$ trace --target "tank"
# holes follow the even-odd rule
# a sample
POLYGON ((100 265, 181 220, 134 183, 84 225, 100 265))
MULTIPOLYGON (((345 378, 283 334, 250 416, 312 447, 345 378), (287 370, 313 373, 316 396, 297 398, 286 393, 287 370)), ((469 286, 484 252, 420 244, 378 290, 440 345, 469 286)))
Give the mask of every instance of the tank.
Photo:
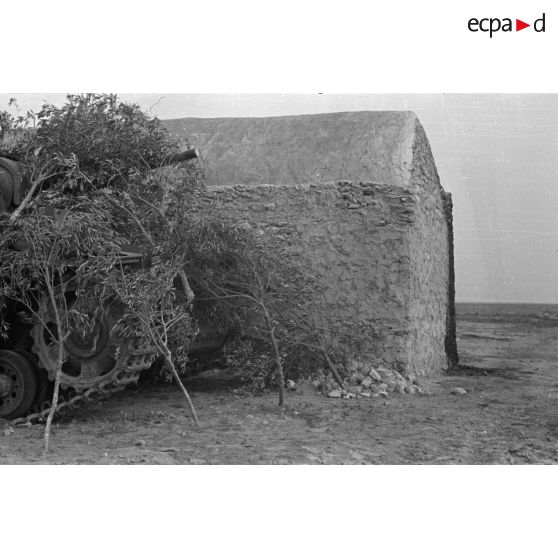
MULTIPOLYGON (((0 418, 14 423, 39 421, 45 418, 50 408, 58 358, 57 345, 52 336, 54 320, 53 312, 45 298, 38 311, 42 319, 34 319, 31 324, 21 318, 21 310, 15 302, 1 301, 4 308, 1 319, 10 325, 7 339, 0 338, 0 418)), ((122 340, 110 332, 123 311, 122 303, 115 301, 104 308, 101 316, 95 319, 85 335, 79 334, 68 326, 63 344, 64 355, 58 411, 66 407, 73 407, 98 395, 109 395, 138 380, 141 372, 150 368, 155 360, 154 350, 145 339, 122 340)), ((11 213, 21 204, 28 187, 28 182, 18 162, 0 155, 0 213, 11 213)), ((132 246, 122 247, 120 258, 121 265, 138 265, 143 255, 132 246)), ((168 163, 176 163, 197 158, 200 154, 195 148, 172 155, 168 163)), ((68 308, 72 307, 72 290, 65 294, 68 308)))

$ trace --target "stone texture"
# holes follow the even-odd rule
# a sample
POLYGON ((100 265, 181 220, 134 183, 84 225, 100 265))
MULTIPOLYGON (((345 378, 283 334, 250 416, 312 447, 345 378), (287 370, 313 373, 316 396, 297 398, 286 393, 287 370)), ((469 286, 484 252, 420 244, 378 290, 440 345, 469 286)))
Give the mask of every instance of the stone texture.
POLYGON ((189 138, 192 144, 199 148, 207 165, 207 183, 220 185, 237 184, 255 185, 266 184, 294 184, 330 181, 367 181, 385 184, 401 185, 408 184, 413 157, 412 144, 417 117, 411 112, 367 112, 358 112, 254 118, 188 118, 165 121, 165 125, 173 134, 189 138))
POLYGON ((172 131, 188 136, 193 144, 200 148, 207 165, 208 187, 198 198, 197 211, 221 212, 246 228, 249 223, 270 248, 296 258, 317 281, 318 322, 331 329, 331 335, 346 348, 353 361, 344 367, 350 376, 358 370, 364 374, 374 365, 374 381, 381 377, 386 391, 411 392, 400 376, 385 377, 379 365, 409 379, 440 372, 448 367, 448 350, 454 346, 453 279, 450 249, 451 199, 442 189, 425 131, 413 113, 374 112, 251 119, 186 119, 166 123, 172 131))

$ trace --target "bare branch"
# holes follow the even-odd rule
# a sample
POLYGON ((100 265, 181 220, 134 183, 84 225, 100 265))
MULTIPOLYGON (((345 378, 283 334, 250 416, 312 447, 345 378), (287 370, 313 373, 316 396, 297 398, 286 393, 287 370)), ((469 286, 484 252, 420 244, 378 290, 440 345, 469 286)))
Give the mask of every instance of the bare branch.
MULTIPOLYGON (((55 176, 60 173, 53 173, 46 176, 40 175, 39 178, 35 179, 31 185, 26 195, 20 204, 16 209, 10 216, 10 223, 14 223, 19 217, 23 211, 27 206, 34 195, 38 187, 46 180, 55 176)), ((45 164, 45 169, 47 166, 45 164)))

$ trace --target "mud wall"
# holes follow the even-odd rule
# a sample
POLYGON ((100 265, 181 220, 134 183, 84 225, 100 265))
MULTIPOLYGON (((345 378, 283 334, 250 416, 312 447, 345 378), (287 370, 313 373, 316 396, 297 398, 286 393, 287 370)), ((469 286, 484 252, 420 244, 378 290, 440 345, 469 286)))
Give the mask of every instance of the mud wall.
POLYGON ((407 327, 407 297, 411 276, 408 238, 402 231, 408 226, 401 208, 400 192, 389 187, 365 188, 347 182, 286 186, 271 185, 253 186, 209 187, 200 203, 200 209, 210 206, 213 213, 217 210, 235 219, 240 226, 253 229, 272 248, 297 258, 317 281, 319 290, 315 295, 320 309, 317 321, 325 327, 332 326, 339 341, 346 345, 352 354, 370 358, 375 362, 394 364, 399 361, 402 370, 405 363, 405 334, 407 327))
POLYGON ((207 163, 209 187, 198 198, 198 211, 222 212, 243 227, 252 228, 271 249, 282 251, 298 259, 317 282, 318 320, 326 327, 330 325, 336 338, 356 359, 393 368, 411 377, 434 374, 446 368, 448 361, 446 346, 451 316, 448 312, 451 282, 447 206, 424 130, 413 113, 343 113, 345 114, 259 119, 190 119, 175 124, 203 153, 207 163), (224 161, 236 160, 232 170, 224 161))
POLYGON ((207 167, 207 183, 220 185, 295 184, 344 180, 374 182, 380 184, 402 185, 408 183, 412 164, 414 129, 418 121, 413 112, 372 112, 368 111, 261 118, 188 118, 164 121, 167 128, 179 137, 188 137, 192 144, 200 148, 207 167))
POLYGON ((450 292, 450 252, 448 226, 443 192, 426 135, 421 125, 417 123, 413 151, 413 161, 410 184, 413 191, 416 207, 413 223, 409 231, 411 266, 412 271, 409 298, 409 313, 408 352, 412 355, 413 365, 418 371, 425 368, 439 370, 447 366, 449 356, 446 349, 446 336, 448 324, 450 292), (439 349, 432 351, 433 346, 439 349))

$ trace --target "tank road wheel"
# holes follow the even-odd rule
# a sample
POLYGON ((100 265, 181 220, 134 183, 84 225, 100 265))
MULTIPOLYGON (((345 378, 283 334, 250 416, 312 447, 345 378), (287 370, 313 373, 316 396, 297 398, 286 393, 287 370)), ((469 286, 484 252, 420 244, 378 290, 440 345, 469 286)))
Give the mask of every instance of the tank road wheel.
MULTIPOLYGON (((86 332, 81 333, 71 327, 64 332, 63 353, 64 362, 62 367, 61 384, 62 389, 73 388, 79 393, 106 383, 115 381, 121 373, 146 369, 151 365, 154 355, 152 350, 135 342, 128 342, 111 333, 114 326, 123 313, 123 305, 116 302, 105 304, 102 313, 88 312, 89 322, 86 332)), ((39 366, 47 371, 50 381, 55 381, 58 358, 58 345, 56 339, 56 328, 54 314, 50 304, 44 303, 41 309, 42 320, 32 327, 33 351, 38 358, 39 366)))
MULTIPOLYGON (((64 362, 62 367, 61 382, 61 388, 73 388, 80 392, 96 386, 100 383, 113 378, 120 372, 126 369, 129 355, 128 345, 115 336, 111 336, 111 330, 122 313, 122 309, 117 304, 107 305, 99 317, 94 317, 93 312, 90 313, 90 321, 88 331, 82 334, 70 328, 65 334, 63 349, 64 362)), ((44 304, 42 311, 43 320, 33 326, 31 333, 33 340, 33 352, 37 355, 40 367, 45 369, 51 382, 55 380, 58 358, 58 349, 56 339, 56 328, 54 314, 49 304, 44 304)))
POLYGON ((39 408, 45 401, 50 400, 52 395, 51 390, 53 384, 49 380, 46 372, 38 367, 37 358, 34 354, 27 350, 19 352, 22 354, 32 366, 35 376, 37 384, 36 396, 31 408, 39 408))
POLYGON ((0 350, 0 418, 6 419, 10 420, 24 415, 29 409, 35 400, 37 391, 37 380, 32 366, 28 360, 22 355, 16 352, 8 350, 0 350))

